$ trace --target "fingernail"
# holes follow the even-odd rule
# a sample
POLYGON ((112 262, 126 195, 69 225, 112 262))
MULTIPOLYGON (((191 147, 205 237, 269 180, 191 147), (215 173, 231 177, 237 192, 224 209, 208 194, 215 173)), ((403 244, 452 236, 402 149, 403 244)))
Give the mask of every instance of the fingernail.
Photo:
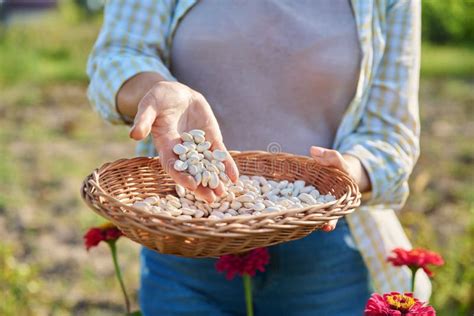
POLYGON ((330 231, 334 230, 334 226, 333 226, 326 224, 322 227, 322 230, 326 232, 330 232, 330 231))
POLYGON ((136 128, 136 125, 135 124, 130 128, 129 133, 129 137, 135 139, 136 139, 133 135, 134 132, 136 128))

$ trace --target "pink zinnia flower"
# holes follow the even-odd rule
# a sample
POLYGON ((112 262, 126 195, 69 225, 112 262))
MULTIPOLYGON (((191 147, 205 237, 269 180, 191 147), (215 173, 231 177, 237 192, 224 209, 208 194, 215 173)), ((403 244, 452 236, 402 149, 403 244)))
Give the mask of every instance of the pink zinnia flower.
POLYGON ((116 226, 108 222, 98 227, 94 227, 89 229, 84 236, 84 244, 87 250, 96 246, 102 241, 108 241, 117 240, 123 234, 116 226))
POLYGON ((258 248, 242 254, 234 254, 221 256, 216 263, 216 267, 217 271, 222 272, 226 272, 226 278, 229 280, 233 279, 236 275, 242 276, 246 274, 253 277, 256 273, 257 270, 263 272, 265 271, 265 265, 269 264, 270 256, 267 248, 258 248))
POLYGON ((401 294, 397 292, 392 292, 381 295, 376 293, 372 295, 368 301, 364 312, 364 316, 416 316, 414 315, 423 316, 435 316, 436 312, 433 307, 429 306, 415 298, 414 298, 412 293, 407 293, 401 294))
POLYGON ((444 264, 444 260, 438 253, 430 251, 425 249, 419 248, 411 250, 406 250, 401 248, 397 248, 392 251, 394 255, 386 259, 395 266, 408 266, 412 271, 416 271, 418 268, 422 268, 426 272, 428 276, 432 277, 435 274, 426 266, 431 265, 439 266, 444 264))

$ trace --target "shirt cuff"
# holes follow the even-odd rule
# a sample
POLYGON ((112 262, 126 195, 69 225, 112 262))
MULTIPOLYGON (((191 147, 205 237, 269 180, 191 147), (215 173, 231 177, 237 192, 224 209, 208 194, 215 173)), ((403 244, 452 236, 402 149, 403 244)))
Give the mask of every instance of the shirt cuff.
POLYGON ((88 91, 88 96, 90 100, 102 117, 113 124, 128 124, 133 122, 133 118, 121 115, 118 111, 116 105, 116 97, 118 92, 125 82, 134 76, 142 72, 154 72, 158 73, 167 80, 172 81, 176 81, 167 68, 157 57, 138 56, 130 55, 132 56, 116 56, 105 58, 96 65, 96 69, 90 83, 88 91))

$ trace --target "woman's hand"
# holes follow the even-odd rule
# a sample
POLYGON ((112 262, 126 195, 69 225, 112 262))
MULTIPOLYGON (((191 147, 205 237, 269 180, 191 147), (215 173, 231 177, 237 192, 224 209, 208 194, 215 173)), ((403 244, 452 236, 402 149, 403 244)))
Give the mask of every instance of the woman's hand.
MULTIPOLYGON (((225 191, 222 181, 214 191, 209 188, 197 185, 193 177, 186 173, 176 171, 173 167, 174 163, 177 158, 172 150, 175 145, 180 142, 180 133, 194 129, 200 129, 206 131, 206 139, 212 143, 211 149, 218 149, 227 151, 223 143, 222 136, 216 119, 209 104, 201 94, 184 85, 177 82, 160 81, 154 85, 143 97, 139 103, 133 126, 130 131, 130 137, 136 140, 142 140, 151 133, 154 144, 159 154, 162 165, 165 170, 176 182, 193 191, 200 198, 210 202, 215 201, 216 195, 220 195, 225 191)), ((228 177, 235 183, 238 179, 238 168, 229 154, 229 159, 224 161, 228 177)))
MULTIPOLYGON (((311 157, 315 159, 319 163, 324 166, 336 168, 342 171, 354 179, 358 186, 361 192, 368 192, 371 188, 370 180, 365 169, 358 158, 350 155, 341 154, 337 151, 320 147, 312 146, 310 150, 311 157)), ((333 220, 328 224, 322 227, 324 231, 331 231, 336 228, 337 220, 333 220)))

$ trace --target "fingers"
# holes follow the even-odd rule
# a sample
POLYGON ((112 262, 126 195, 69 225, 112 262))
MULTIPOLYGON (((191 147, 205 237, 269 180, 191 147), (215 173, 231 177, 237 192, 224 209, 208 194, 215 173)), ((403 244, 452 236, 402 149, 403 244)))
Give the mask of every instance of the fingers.
POLYGON ((194 190, 194 195, 195 195, 197 199, 207 201, 205 202, 211 203, 215 201, 217 196, 222 196, 225 192, 225 188, 222 182, 221 181, 216 189, 211 189, 207 187, 202 187, 204 186, 200 185, 194 190))
POLYGON ((220 181, 218 186, 215 190, 214 188, 214 192, 218 197, 219 195, 219 197, 223 195, 226 191, 225 187, 222 181, 220 181))
POLYGON ((311 146, 310 152, 311 156, 319 163, 324 166, 337 168, 342 171, 347 173, 348 171, 347 163, 342 156, 338 151, 315 146, 311 146))
MULTIPOLYGON (((181 185, 187 189, 191 191, 195 191, 197 187, 196 181, 195 180, 193 176, 189 174, 184 172, 180 172, 176 171, 173 167, 173 165, 171 165, 169 169, 168 174, 173 178, 175 182, 181 185)), ((177 159, 174 159, 173 163, 174 165, 174 161, 177 159)))
POLYGON ((216 199, 216 195, 212 189, 206 187, 200 186, 196 187, 198 188, 194 191, 194 193, 197 199, 207 201, 205 202, 211 203, 215 201, 216 199))
POLYGON ((237 166, 234 160, 229 156, 230 158, 224 161, 224 164, 226 168, 226 173, 230 180, 234 183, 235 183, 238 181, 239 175, 239 171, 237 166))
POLYGON ((227 175, 232 182, 235 183, 238 181, 239 175, 239 171, 237 166, 234 160, 231 156, 224 144, 220 141, 214 141, 213 144, 213 149, 217 149, 221 150, 226 151, 227 155, 228 158, 224 161, 223 162, 225 166, 225 170, 227 175))
POLYGON ((329 221, 329 223, 328 223, 324 225, 323 224, 322 230, 326 232, 328 232, 333 231, 336 227, 338 220, 337 219, 329 221))
POLYGON ((157 115, 156 109, 152 105, 154 101, 151 95, 147 94, 140 102, 138 106, 138 110, 134 120, 134 124, 131 129, 129 135, 133 139, 138 141, 147 137, 150 132, 157 115))

